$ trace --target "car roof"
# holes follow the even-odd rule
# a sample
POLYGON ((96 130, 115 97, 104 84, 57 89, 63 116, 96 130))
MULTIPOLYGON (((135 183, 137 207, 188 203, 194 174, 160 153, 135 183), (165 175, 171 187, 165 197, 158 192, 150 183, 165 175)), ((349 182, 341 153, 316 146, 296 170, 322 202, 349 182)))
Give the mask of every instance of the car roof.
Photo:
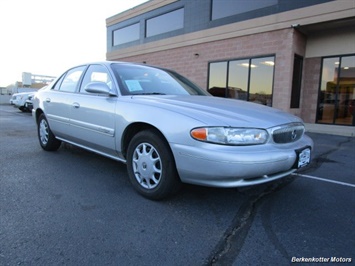
POLYGON ((92 62, 88 62, 72 67, 73 68, 74 68, 78 66, 83 66, 88 65, 99 64, 108 66, 112 64, 116 64, 129 65, 144 66, 153 67, 155 66, 148 65, 144 63, 131 62, 119 61, 96 61, 92 62))

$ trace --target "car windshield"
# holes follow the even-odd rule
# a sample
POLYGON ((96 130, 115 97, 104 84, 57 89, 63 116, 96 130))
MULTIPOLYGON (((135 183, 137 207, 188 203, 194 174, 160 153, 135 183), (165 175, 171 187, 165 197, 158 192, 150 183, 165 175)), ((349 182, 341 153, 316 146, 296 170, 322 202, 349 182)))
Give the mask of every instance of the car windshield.
POLYGON ((115 64, 111 64, 112 68, 118 82, 120 89, 122 95, 210 95, 205 91, 203 90, 184 77, 172 71, 152 67, 137 65, 115 64))

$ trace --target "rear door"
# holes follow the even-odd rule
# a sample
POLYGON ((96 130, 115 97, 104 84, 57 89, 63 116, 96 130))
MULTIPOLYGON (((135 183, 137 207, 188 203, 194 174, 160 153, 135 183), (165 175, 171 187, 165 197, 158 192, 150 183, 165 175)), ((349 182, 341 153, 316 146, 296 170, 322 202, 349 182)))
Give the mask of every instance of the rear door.
POLYGON ((83 73, 87 66, 79 66, 68 71, 59 79, 51 90, 45 91, 43 93, 43 104, 46 116, 49 122, 51 129, 57 137, 68 138, 71 134, 71 129, 69 121, 71 108, 70 104, 73 100, 71 99, 75 98, 76 92, 78 90, 79 82, 83 73))

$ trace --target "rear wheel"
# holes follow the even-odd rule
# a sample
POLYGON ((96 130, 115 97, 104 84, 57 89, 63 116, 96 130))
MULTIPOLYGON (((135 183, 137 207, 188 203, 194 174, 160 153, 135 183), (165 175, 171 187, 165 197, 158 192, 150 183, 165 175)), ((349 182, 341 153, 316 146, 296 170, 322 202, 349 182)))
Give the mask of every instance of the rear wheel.
POLYGON ((157 200, 162 199, 178 191, 181 185, 177 172, 173 155, 167 142, 159 133, 154 130, 146 130, 136 134, 132 139, 128 147, 127 158, 127 168, 130 180, 134 188, 141 194, 147 198, 157 200))
POLYGON ((47 151, 54 151, 58 149, 60 147, 61 143, 62 142, 57 139, 56 139, 54 135, 50 129, 48 122, 44 114, 40 114, 37 125, 38 135, 39 141, 42 148, 47 151))

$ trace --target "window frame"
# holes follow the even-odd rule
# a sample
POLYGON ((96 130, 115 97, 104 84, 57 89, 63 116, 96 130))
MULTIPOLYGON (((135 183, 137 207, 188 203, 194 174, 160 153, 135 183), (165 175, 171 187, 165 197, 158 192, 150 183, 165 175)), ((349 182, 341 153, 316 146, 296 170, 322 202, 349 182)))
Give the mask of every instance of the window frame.
MULTIPOLYGON (((80 84, 78 87, 78 91, 76 91, 80 94, 91 95, 97 95, 95 94, 89 93, 84 90, 84 88, 89 82, 85 84, 83 84, 88 73, 90 73, 90 75, 93 73, 97 72, 98 73, 99 71, 95 71, 95 67, 100 67, 105 71, 101 71, 99 72, 106 73, 108 78, 108 80, 109 78, 112 85, 111 84, 110 92, 116 94, 116 88, 115 90, 114 80, 111 75, 109 70, 104 65, 100 64, 89 64, 82 75, 80 82, 80 84)), ((94 81, 92 81, 90 82, 96 82, 94 81)), ((96 81, 97 82, 101 82, 100 81, 96 81)), ((102 81, 104 84, 105 82, 102 81)))
POLYGON ((128 43, 135 42, 140 40, 140 31, 141 27, 140 26, 140 21, 133 23, 129 25, 112 30, 112 45, 113 47, 123 45, 128 43), (116 44, 115 43, 115 32, 125 29, 129 28, 130 27, 138 25, 138 38, 136 39, 131 40, 116 44))
POLYGON ((294 54, 293 71, 292 80, 292 84, 290 102, 290 108, 300 108, 301 93, 302 83, 303 73, 303 69, 304 57, 297 54, 294 54), (300 64, 296 66, 297 60, 300 60, 300 64), (296 69, 297 66, 299 72, 295 73, 296 69))
MULTIPOLYGON (((264 9, 271 8, 278 5, 280 1, 276 0, 269 0, 271 3, 271 1, 274 2, 266 5, 265 5, 248 9, 243 11, 238 11, 235 13, 233 13, 226 15, 216 17, 216 14, 214 17, 214 11, 216 7, 214 6, 215 4, 218 0, 211 0, 210 5, 210 21, 216 21, 227 18, 237 16, 242 16, 242 15, 254 12, 258 12, 260 10, 264 9)), ((232 2, 234 3, 237 4, 241 4, 237 1, 232 2)), ((249 3, 253 3, 253 1, 246 1, 249 3)), ((266 0, 262 0, 264 1, 266 0)))
POLYGON ((172 32, 179 30, 184 29, 185 23, 185 9, 184 7, 180 7, 175 9, 174 9, 158 15, 145 19, 145 31, 144 36, 145 38, 149 38, 164 34, 172 32), (153 20, 159 18, 177 11, 180 11, 178 10, 182 10, 183 14, 182 15, 182 27, 166 31, 158 33, 152 35, 148 35, 149 27, 148 23, 149 23, 150 20, 153 20))
POLYGON ((52 88, 54 90, 59 92, 68 93, 75 93, 77 92, 79 87, 80 87, 83 76, 84 72, 85 73, 88 66, 86 65, 82 65, 75 67, 68 70, 60 77, 56 83, 52 88), (64 81, 67 77, 70 72, 81 69, 82 67, 82 71, 80 75, 80 76, 75 85, 75 89, 72 91, 66 90, 62 90, 63 83, 64 81))
MULTIPOLYGON (((272 106, 273 102, 274 86, 275 77, 275 73, 276 55, 274 54, 269 54, 267 55, 266 55, 251 57, 236 58, 225 60, 209 61, 208 64, 207 86, 207 90, 209 93, 210 85, 210 70, 211 64, 216 63, 221 63, 226 62, 227 64, 226 68, 225 89, 224 98, 241 100, 245 100, 244 99, 228 97, 229 79, 229 75, 230 63, 234 61, 244 61, 242 60, 248 61, 248 72, 247 83, 246 100, 244 101, 250 101, 250 97, 251 75, 252 69, 251 64, 253 59, 259 59, 264 58, 273 57, 273 63, 274 61, 272 79, 271 98, 270 105, 266 105, 268 106, 272 106)), ((215 97, 219 97, 221 96, 217 96, 215 97)))
POLYGON ((338 113, 337 107, 338 108, 339 107, 339 103, 338 102, 340 94, 339 89, 341 73, 342 63, 344 57, 354 57, 355 59, 355 53, 350 53, 352 54, 344 54, 328 56, 321 57, 321 62, 320 67, 318 87, 317 105, 315 121, 316 124, 332 125, 343 126, 355 126, 355 116, 353 116, 351 124, 339 123, 337 123, 338 113), (321 109, 320 109, 322 104, 324 105, 324 98, 322 102, 322 85, 324 61, 327 59, 333 59, 331 58, 338 59, 339 63, 339 66, 336 74, 338 78, 336 84, 335 89, 334 102, 333 106, 335 109, 333 113, 333 117, 331 122, 322 122, 323 119, 321 119, 323 116, 324 108, 323 106, 322 114, 320 113, 321 109))

